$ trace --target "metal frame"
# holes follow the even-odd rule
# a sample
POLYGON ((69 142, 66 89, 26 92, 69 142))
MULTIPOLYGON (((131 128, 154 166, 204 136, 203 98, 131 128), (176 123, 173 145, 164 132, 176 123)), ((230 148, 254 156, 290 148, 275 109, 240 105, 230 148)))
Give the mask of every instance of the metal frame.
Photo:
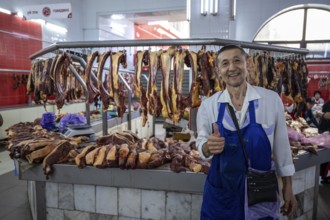
POLYGON ((51 52, 57 51, 61 49, 68 48, 85 48, 108 47, 123 47, 146 46, 168 46, 197 45, 209 45, 222 46, 230 44, 240 45, 241 47, 259 50, 267 50, 272 51, 302 54, 307 54, 309 51, 305 49, 300 49, 277 46, 266 45, 255 43, 225 39, 211 38, 192 38, 190 39, 166 39, 144 40, 123 40, 101 41, 88 41, 66 42, 58 42, 40 50, 29 57, 32 60, 36 58, 44 55, 51 52))
MULTIPOLYGON (((58 52, 62 49, 83 48, 112 47, 118 47, 155 46, 172 46, 195 45, 203 45, 222 46, 230 44, 240 45, 241 47, 246 48, 258 50, 264 50, 276 52, 288 53, 301 54, 306 55, 309 51, 306 49, 300 49, 278 46, 266 45, 255 43, 225 39, 211 38, 193 38, 189 39, 166 39, 144 40, 123 40, 101 41, 88 41, 66 42, 58 42, 51 45, 31 55, 30 58, 32 60, 39 57, 51 52, 58 52)), ((128 129, 131 130, 131 98, 132 90, 120 74, 119 73, 119 77, 125 85, 129 92, 129 96, 128 105, 129 109, 128 120, 128 129)), ((77 61, 80 62, 83 67, 86 67, 86 62, 80 57, 73 54, 72 58, 77 61)), ((107 117, 103 111, 102 119, 104 124, 103 129, 103 134, 106 135, 107 131, 106 121, 107 117)), ((90 124, 90 116, 89 103, 86 103, 86 115, 88 123, 90 124)), ((88 98, 88 93, 85 83, 83 82, 83 86, 88 98)), ((92 79, 97 81, 96 76, 92 79)), ((153 131, 155 126, 153 124, 153 131)))
POLYGON ((20 72, 25 72, 29 73, 31 71, 29 70, 25 70, 11 69, 6 69, 0 68, 0 72, 17 72, 22 73, 20 72))

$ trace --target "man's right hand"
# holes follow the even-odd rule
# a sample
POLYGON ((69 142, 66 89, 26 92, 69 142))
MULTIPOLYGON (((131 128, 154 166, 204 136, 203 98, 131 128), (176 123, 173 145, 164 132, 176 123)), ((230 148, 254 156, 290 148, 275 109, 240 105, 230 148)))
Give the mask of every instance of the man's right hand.
POLYGON ((219 154, 223 152, 225 143, 225 141, 224 137, 221 137, 221 135, 219 131, 217 123, 213 123, 213 129, 214 133, 209 136, 208 135, 208 140, 203 146, 203 152, 205 157, 208 157, 215 154, 219 154))

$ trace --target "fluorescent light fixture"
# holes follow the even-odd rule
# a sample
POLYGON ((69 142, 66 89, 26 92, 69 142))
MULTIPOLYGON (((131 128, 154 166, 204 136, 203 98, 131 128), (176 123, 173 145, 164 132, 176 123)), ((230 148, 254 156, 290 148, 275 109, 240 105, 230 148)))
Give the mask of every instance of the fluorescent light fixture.
POLYGON ((38 23, 41 25, 45 25, 46 21, 45 23, 45 20, 41 19, 31 19, 31 21, 38 23))
POLYGON ((47 28, 55 32, 61 33, 63 34, 67 33, 67 29, 63 27, 47 22, 45 26, 47 28))
MULTIPOLYGON (((208 0, 200 0, 200 11, 201 15, 207 16, 205 15, 207 15, 207 11, 206 2, 208 2, 208 0)), ((208 7, 208 4, 207 5, 208 7)))
POLYGON ((111 19, 118 20, 124 19, 125 17, 125 15, 121 14, 113 14, 112 16, 111 14, 111 19))
POLYGON ((186 0, 186 17, 187 21, 190 21, 191 19, 191 0, 186 0))
MULTIPOLYGON (((209 11, 211 15, 212 14, 213 16, 214 10, 214 0, 209 0, 209 1, 210 6, 209 10, 210 9, 209 11)), ((208 0, 205 0, 207 1, 208 1, 208 0)))
POLYGON ((11 14, 11 11, 8 10, 3 8, 0 8, 0 12, 7 14, 11 14))
POLYGON ((151 21, 146 24, 150 25, 168 25, 168 20, 162 20, 158 21, 151 21))
POLYGON ((171 38, 171 39, 175 39, 177 38, 173 35, 160 28, 158 28, 157 31, 159 33, 167 36, 171 38))
POLYGON ((209 1, 210 5, 210 14, 212 14, 214 16, 218 14, 218 1, 220 0, 209 0, 210 2, 209 1))
POLYGON ((236 0, 231 0, 231 13, 230 18, 231 20, 235 20, 236 16, 236 0))
POLYGON ((119 35, 122 36, 125 34, 125 28, 128 26, 124 24, 125 25, 115 22, 112 21, 110 25, 111 31, 114 32, 119 35))
POLYGON ((22 12, 17 12, 16 15, 17 16, 21 18, 25 17, 24 16, 22 12))

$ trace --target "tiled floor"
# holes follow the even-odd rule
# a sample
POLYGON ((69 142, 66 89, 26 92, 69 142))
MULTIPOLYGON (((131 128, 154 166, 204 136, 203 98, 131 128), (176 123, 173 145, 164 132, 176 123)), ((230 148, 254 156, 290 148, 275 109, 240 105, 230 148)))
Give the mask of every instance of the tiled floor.
MULTIPOLYGON (((32 220, 31 212, 30 212, 27 195, 27 185, 26 181, 19 180, 14 171, 14 162, 10 159, 7 151, 0 147, 0 220, 32 220)), ((330 220, 330 212, 329 208, 330 200, 330 184, 324 185, 320 184, 319 188, 318 203, 318 215, 317 220, 330 220)), ((165 134, 162 132, 160 133, 156 133, 156 136, 161 136, 165 134)))

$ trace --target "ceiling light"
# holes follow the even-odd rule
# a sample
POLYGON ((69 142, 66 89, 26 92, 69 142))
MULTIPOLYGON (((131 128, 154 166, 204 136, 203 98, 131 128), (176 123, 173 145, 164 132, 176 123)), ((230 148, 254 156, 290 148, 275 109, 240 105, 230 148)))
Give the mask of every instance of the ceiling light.
POLYGON ((110 25, 111 31, 111 32, 115 32, 115 34, 117 34, 121 36, 125 36, 124 35, 126 31, 125 30, 127 26, 128 25, 125 25, 115 22, 112 21, 110 25))
POLYGON ((11 14, 11 11, 8 10, 3 8, 0 8, 0 12, 7 14, 11 14))
POLYGON ((17 12, 16 15, 17 16, 21 18, 25 17, 24 16, 22 12, 17 12))
POLYGON ((218 1, 220 0, 210 0, 210 14, 214 15, 214 16, 218 14, 218 1))
POLYGON ((186 0, 186 17, 187 21, 190 21, 191 17, 191 0, 186 0))
POLYGON ((168 20, 162 20, 158 21, 151 21, 146 24, 150 25, 168 25, 168 20))
POLYGON ((207 12, 208 0, 200 0, 200 11, 201 15, 205 15, 203 16, 207 15, 207 12))
POLYGON ((45 26, 45 27, 54 31, 60 33, 64 34, 67 33, 67 29, 63 27, 47 22, 45 26))
POLYGON ((236 16, 236 0, 231 0, 231 9, 229 10, 231 10, 230 14, 230 18, 231 20, 235 20, 236 16))
POLYGON ((118 20, 124 19, 125 17, 125 15, 121 14, 113 14, 112 16, 111 14, 111 19, 118 20))
POLYGON ((41 19, 31 19, 31 21, 38 23, 41 25, 45 25, 45 20, 41 19))

